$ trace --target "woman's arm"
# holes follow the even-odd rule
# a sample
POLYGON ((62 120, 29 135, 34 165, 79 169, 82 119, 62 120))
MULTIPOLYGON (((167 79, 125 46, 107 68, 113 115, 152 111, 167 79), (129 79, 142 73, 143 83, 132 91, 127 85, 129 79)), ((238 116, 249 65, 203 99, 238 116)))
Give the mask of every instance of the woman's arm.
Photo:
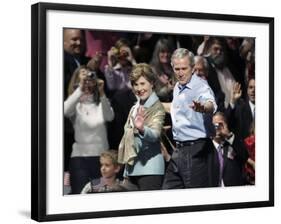
POLYGON ((115 71, 111 66, 107 65, 105 66, 104 75, 105 76, 107 85, 109 90, 115 90, 116 88, 115 84, 115 80, 114 78, 116 74, 115 75, 115 71))
POLYGON ((100 79, 98 79, 98 87, 100 95, 101 104, 102 106, 102 110, 105 121, 112 121, 114 118, 114 112, 109 101, 106 96, 104 90, 104 81, 100 79))
POLYGON ((64 115, 67 117, 72 117, 75 113, 75 108, 78 102, 79 102, 79 98, 81 97, 82 93, 81 89, 79 86, 64 102, 64 115))
POLYGON ((100 98, 102 107, 103 114, 105 121, 112 121, 114 118, 114 112, 108 99, 105 95, 100 98))

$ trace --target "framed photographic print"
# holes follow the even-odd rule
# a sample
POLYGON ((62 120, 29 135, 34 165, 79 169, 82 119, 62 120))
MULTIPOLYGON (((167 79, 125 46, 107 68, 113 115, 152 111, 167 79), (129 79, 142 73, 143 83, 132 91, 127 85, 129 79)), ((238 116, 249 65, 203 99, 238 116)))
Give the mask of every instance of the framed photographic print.
MULTIPOLYGON (((32 4, 32 190, 32 220, 45 221, 139 215, 214 210, 274 206, 274 18, 143 9, 47 3, 32 4), (182 76, 171 60, 174 50, 186 48, 195 55, 195 62, 187 66, 192 68, 192 76, 196 76, 202 85, 209 85, 213 92, 216 106, 213 108, 228 115, 223 126, 213 121, 213 137, 206 136, 209 142, 214 142, 217 130, 228 125, 230 131, 222 142, 232 138, 242 138, 242 147, 229 146, 224 153, 224 164, 239 170, 239 176, 234 170, 230 171, 228 180, 221 177, 215 185, 181 185, 168 190, 160 185, 155 189, 141 190, 139 177, 150 176, 146 184, 166 181, 169 164, 175 161, 174 153, 179 151, 181 147, 197 144, 197 141, 179 140, 175 130, 177 119, 185 125, 184 121, 177 117, 165 123, 162 137, 158 136, 158 152, 154 154, 151 149, 157 146, 142 141, 148 134, 146 124, 139 128, 135 117, 141 116, 139 110, 135 112, 133 124, 139 133, 132 133, 133 141, 137 135, 145 150, 143 166, 149 167, 150 173, 130 174, 139 172, 136 164, 141 152, 137 150, 132 166, 127 159, 124 166, 118 165, 118 170, 113 169, 114 183, 118 180, 118 190, 114 190, 108 181, 104 185, 107 173, 103 170, 104 162, 102 153, 110 149, 116 153, 120 162, 120 147, 124 133, 124 126, 133 115, 129 115, 132 106, 140 104, 147 108, 148 97, 142 103, 142 98, 146 91, 137 90, 135 82, 129 79, 133 70, 139 66, 148 66, 157 79, 152 85, 148 84, 163 105, 170 105, 177 90, 182 76), (195 67, 200 59, 202 68, 195 67), (159 157, 161 162, 153 164, 159 157), (79 194, 84 190, 89 194, 79 194), (248 105, 246 110, 241 104, 248 105), (242 148, 244 157, 240 155, 242 148)), ((201 158, 198 152, 191 160, 207 161, 207 157, 201 158)), ((194 112, 205 114, 206 106, 194 112)), ((219 166, 218 158, 211 162, 219 166)), ((187 115, 188 119, 196 123, 195 119, 187 115)), ((213 166, 208 166, 208 176, 213 166)), ((114 155, 109 162, 114 163, 114 155)), ((154 121, 156 126, 162 122, 154 121)), ((217 156, 215 147, 213 153, 217 156)))

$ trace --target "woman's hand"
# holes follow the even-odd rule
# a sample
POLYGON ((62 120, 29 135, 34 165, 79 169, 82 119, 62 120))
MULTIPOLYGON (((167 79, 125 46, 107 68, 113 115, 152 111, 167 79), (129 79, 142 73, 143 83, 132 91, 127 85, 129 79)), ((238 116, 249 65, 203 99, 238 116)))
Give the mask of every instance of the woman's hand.
POLYGON ((101 64, 102 60, 102 53, 100 52, 96 52, 96 53, 91 59, 88 63, 87 65, 91 70, 96 71, 98 70, 101 64))
POLYGON ((123 48, 120 53, 120 54, 122 58, 122 54, 124 58, 125 56, 127 61, 128 61, 133 65, 137 64, 136 63, 136 62, 133 56, 131 49, 128 47, 123 47, 123 48))
POLYGON ((144 110, 143 106, 140 106, 137 111, 136 117, 133 120, 133 121, 135 128, 137 128, 140 133, 143 134, 144 132, 144 110))
POLYGON ((108 61, 108 65, 111 67, 112 67, 116 64, 117 60, 118 49, 114 47, 110 47, 112 48, 107 52, 108 61))

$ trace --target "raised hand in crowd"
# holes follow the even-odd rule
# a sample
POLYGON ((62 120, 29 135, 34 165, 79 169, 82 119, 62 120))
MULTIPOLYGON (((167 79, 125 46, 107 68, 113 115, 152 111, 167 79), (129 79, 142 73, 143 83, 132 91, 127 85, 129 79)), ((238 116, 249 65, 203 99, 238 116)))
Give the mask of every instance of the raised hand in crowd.
POLYGON ((242 95, 241 84, 237 82, 235 82, 233 88, 233 90, 231 96, 231 104, 233 104, 234 105, 237 101, 238 100, 240 99, 242 95))
POLYGON ((108 64, 111 68, 112 67, 117 63, 118 53, 118 49, 115 47, 111 47, 111 49, 107 52, 108 64))
POLYGON ((125 46, 121 48, 120 51, 119 58, 122 60, 126 59, 128 61, 133 65, 137 64, 136 63, 135 59, 134 59, 131 49, 127 46, 125 46))
POLYGON ((102 61, 102 53, 100 52, 96 52, 96 53, 90 60, 87 65, 88 68, 90 68, 90 70, 94 71, 98 71, 102 61))

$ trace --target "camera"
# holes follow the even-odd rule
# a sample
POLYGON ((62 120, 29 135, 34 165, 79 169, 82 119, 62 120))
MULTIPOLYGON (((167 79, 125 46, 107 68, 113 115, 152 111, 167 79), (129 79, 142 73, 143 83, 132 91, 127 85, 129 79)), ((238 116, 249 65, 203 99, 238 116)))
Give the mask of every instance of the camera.
POLYGON ((222 126, 222 124, 220 123, 215 123, 214 126, 215 130, 217 130, 221 128, 222 126))
POLYGON ((92 71, 90 71, 87 75, 87 77, 94 79, 97 77, 96 72, 92 71))
POLYGON ((119 59, 126 59, 128 57, 129 53, 127 51, 123 50, 121 51, 120 51, 119 55, 119 59))

